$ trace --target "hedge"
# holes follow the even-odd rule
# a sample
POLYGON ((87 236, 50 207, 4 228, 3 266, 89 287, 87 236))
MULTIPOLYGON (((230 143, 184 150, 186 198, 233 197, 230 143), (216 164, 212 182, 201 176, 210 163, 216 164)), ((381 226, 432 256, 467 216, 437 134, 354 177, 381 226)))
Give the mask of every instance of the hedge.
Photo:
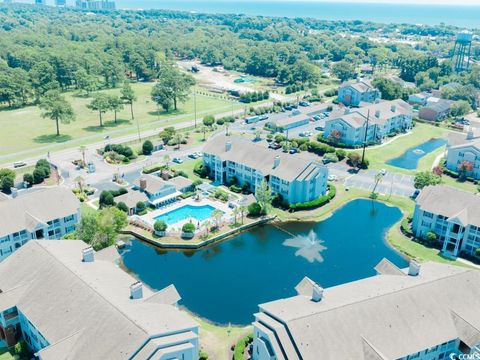
POLYGON ((329 187, 329 191, 327 194, 320 197, 314 200, 307 202, 302 203, 290 204, 290 209, 295 211, 296 210, 305 210, 319 207, 324 205, 334 198, 336 194, 336 189, 334 185, 330 184, 329 187))
POLYGON ((244 353, 247 347, 253 340, 253 334, 250 334, 245 337, 240 339, 237 343, 234 350, 233 359, 236 360, 244 360, 244 353))
POLYGON ((165 165, 161 164, 153 164, 155 165, 148 166, 143 169, 143 173, 146 174, 150 174, 156 172, 165 168, 165 165))

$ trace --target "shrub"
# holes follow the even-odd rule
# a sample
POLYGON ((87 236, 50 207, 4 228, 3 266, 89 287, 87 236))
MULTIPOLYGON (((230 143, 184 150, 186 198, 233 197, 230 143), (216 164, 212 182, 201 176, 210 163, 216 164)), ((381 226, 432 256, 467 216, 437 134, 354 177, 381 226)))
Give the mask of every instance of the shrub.
POLYGON ((161 232, 166 231, 167 227, 167 225, 164 221, 160 220, 159 220, 154 223, 154 230, 158 232, 161 232))
POLYGON ((475 251, 475 255, 478 257, 480 257, 480 248, 477 248, 475 251))
POLYGON ((35 169, 32 174, 33 178, 33 183, 35 184, 39 184, 43 182, 46 176, 45 171, 43 168, 35 168, 35 169))
POLYGON ((216 189, 215 194, 214 192, 214 197, 222 201, 227 201, 228 199, 228 194, 224 191, 220 189, 216 189))
POLYGON ((242 187, 238 186, 239 185, 232 184, 229 188, 232 192, 237 193, 241 193, 242 191, 242 187))
POLYGON ((433 231, 429 231, 425 236, 425 239, 424 239, 427 243, 431 245, 435 244, 437 240, 437 236, 433 231))
POLYGON ((209 167, 205 165, 201 162, 198 162, 194 167, 194 173, 198 175, 199 177, 203 178, 207 178, 210 172, 210 171, 209 167))
POLYGON ((208 354, 202 351, 200 351, 199 354, 199 360, 208 360, 209 357, 208 354))
POLYGON ((136 210, 138 214, 141 214, 145 212, 146 210, 146 206, 144 202, 140 201, 138 202, 137 202, 136 206, 136 210))
POLYGON ((338 92, 337 89, 329 89, 325 91, 324 94, 326 97, 330 97, 337 96, 338 92))
POLYGON ((259 202, 254 202, 249 205, 247 210, 249 215, 252 216, 257 216, 261 215, 262 211, 261 205, 257 203, 259 202))
POLYGON ((315 208, 322 206, 327 203, 336 196, 336 188, 331 183, 329 186, 329 191, 327 194, 320 197, 314 200, 307 202, 302 203, 290 204, 290 209, 293 210, 303 210, 315 208))
POLYGON ((23 175, 23 181, 25 182, 29 182, 27 183, 32 184, 34 183, 34 179, 32 174, 31 173, 27 173, 23 175))
POLYGON ((165 165, 161 164, 153 164, 155 165, 148 166, 144 168, 143 169, 143 173, 146 174, 150 174, 156 172, 165 168, 165 165))
POLYGON ((335 152, 337 156, 339 161, 343 160, 347 155, 347 152, 346 151, 342 149, 337 149, 339 150, 335 150, 337 151, 335 152))
POLYGON ((102 191, 99 198, 99 202, 100 208, 102 208, 108 206, 112 206, 115 204, 114 199, 114 197, 111 191, 102 191))
POLYGON ((213 125, 215 123, 215 119, 213 115, 208 115, 203 118, 203 123, 205 126, 209 126, 209 127, 213 125))
POLYGON ((401 230, 406 236, 413 237, 414 234, 413 233, 411 227, 411 223, 412 219, 411 217, 407 217, 403 219, 401 223, 401 230))
POLYGON ((244 358, 244 353, 247 347, 253 340, 253 335, 251 334, 239 340, 236 345, 234 350, 233 359, 236 360, 243 360, 244 358))
POLYGON ((150 140, 146 140, 143 144, 142 147, 142 151, 143 155, 151 155, 152 152, 154 147, 153 148, 153 144, 150 140))
POLYGON ((191 223, 187 223, 185 224, 184 224, 182 228, 182 232, 187 233, 193 233, 195 230, 195 225, 191 223))
POLYGON ((129 211, 128 207, 127 206, 124 202, 119 202, 116 206, 118 209, 126 213, 130 212, 129 211))
POLYGON ((1 190, 6 193, 10 193, 11 192, 11 188, 14 187, 14 179, 13 179, 10 177, 4 177, 1 182, 1 190))
POLYGON ((335 163, 339 161, 339 159, 335 153, 328 153, 324 155, 324 160, 327 162, 331 162, 335 163))

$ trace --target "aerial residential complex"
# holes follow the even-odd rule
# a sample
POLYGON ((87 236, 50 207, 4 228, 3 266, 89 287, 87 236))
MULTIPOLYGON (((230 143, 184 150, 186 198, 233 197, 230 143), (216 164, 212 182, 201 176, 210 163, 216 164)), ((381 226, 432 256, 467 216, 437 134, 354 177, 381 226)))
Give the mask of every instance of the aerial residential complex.
POLYGON ((189 316, 177 309, 176 304, 180 298, 173 285, 157 292, 152 291, 115 264, 118 254, 112 246, 97 253, 83 241, 32 241, 0 264, 0 347, 11 346, 23 338, 40 360, 77 359, 172 359, 198 360, 198 326, 189 316))
POLYGON ((253 359, 257 360, 372 359, 378 360, 395 359, 448 359, 451 354, 474 354, 480 343, 480 271, 428 262, 420 265, 412 260, 408 269, 400 269, 384 258, 376 267, 377 275, 357 281, 325 289, 308 278, 303 279, 296 288, 299 295, 259 305, 260 310, 255 316, 254 328, 253 359))
POLYGON ((358 109, 347 109, 344 115, 328 119, 325 125, 324 137, 349 146, 358 146, 364 143, 382 143, 386 137, 393 134, 406 131, 412 128, 412 124, 413 112, 411 106, 402 100, 394 100, 375 103, 358 109))
POLYGON ((352 82, 346 82, 342 84, 339 88, 338 93, 338 101, 343 104, 347 106, 352 106, 357 107, 361 105, 361 103, 373 103, 376 101, 381 99, 381 94, 379 90, 374 87, 369 80, 363 79, 359 79, 352 82))
POLYGON ((0 197, 0 261, 4 259, 31 239, 58 239, 67 234, 74 231, 80 216, 80 204, 77 198, 69 189, 58 187, 38 191, 16 197, 12 199, 7 197, 0 197))
POLYGON ((463 252, 474 256, 476 249, 480 248, 480 197, 472 193, 450 187, 449 186, 437 185, 424 188, 416 200, 416 205, 413 220, 413 230, 417 238, 424 238, 428 232, 432 232, 436 234, 437 240, 442 243, 442 250, 444 254, 455 257, 463 252))
POLYGON ((452 133, 449 137, 449 141, 447 147, 446 167, 450 170, 455 172, 459 172, 460 166, 466 162, 471 166, 471 170, 466 169, 466 176, 476 179, 480 179, 480 133, 479 129, 469 128, 466 137, 464 134, 452 133))
POLYGON ((232 136, 228 137, 215 138, 207 143, 203 150, 204 154, 203 163, 208 167, 215 182, 222 184, 228 184, 235 178, 241 185, 248 184, 251 191, 255 191, 256 187, 265 179, 268 183, 273 193, 282 195, 283 199, 291 203, 299 203, 313 200, 325 194, 327 190, 328 169, 317 161, 296 155, 292 155, 268 149, 244 138, 232 136))

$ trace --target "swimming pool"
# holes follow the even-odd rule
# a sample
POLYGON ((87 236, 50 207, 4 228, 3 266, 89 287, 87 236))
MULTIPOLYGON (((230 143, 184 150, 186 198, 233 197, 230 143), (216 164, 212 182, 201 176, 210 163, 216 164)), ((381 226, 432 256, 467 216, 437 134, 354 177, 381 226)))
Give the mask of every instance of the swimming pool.
POLYGON ((210 205, 192 206, 194 205, 185 205, 161 215, 155 217, 154 220, 156 221, 160 220, 164 221, 168 226, 187 219, 190 217, 198 221, 203 221, 207 219, 212 217, 212 213, 217 209, 210 205))

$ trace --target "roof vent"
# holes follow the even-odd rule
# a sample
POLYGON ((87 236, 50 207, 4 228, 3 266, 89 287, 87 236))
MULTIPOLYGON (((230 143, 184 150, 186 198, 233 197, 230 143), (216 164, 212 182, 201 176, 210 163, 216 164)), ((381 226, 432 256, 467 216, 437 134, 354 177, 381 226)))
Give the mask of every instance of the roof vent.
POLYGON ((380 118, 381 113, 380 110, 376 110, 375 112, 375 116, 376 118, 380 118))
POLYGON ((349 107, 346 107, 344 111, 344 114, 349 114, 351 110, 350 109, 349 107))
POLYGON ((312 289, 312 296, 311 300, 315 302, 320 302, 323 298, 323 294, 324 290, 321 286, 316 283, 314 283, 312 289))
POLYGON ((409 266, 408 275, 413 276, 417 276, 419 275, 421 266, 420 263, 415 260, 411 260, 409 264, 409 266))
POLYGON ((396 105, 392 105, 391 107, 391 111, 394 112, 396 112, 396 105))
POLYGON ((274 169, 278 167, 280 163, 280 157, 278 154, 276 157, 275 155, 273 167, 274 169))
POLYGON ((82 252, 82 261, 85 262, 94 262, 94 251, 93 247, 89 246, 89 247, 83 249, 82 252))
POLYGON ((130 285, 130 298, 133 299, 141 299, 143 296, 143 287, 142 282, 138 281, 130 285))
POLYGON ((232 147, 232 143, 229 141, 228 140, 225 144, 225 151, 230 151, 232 147))

